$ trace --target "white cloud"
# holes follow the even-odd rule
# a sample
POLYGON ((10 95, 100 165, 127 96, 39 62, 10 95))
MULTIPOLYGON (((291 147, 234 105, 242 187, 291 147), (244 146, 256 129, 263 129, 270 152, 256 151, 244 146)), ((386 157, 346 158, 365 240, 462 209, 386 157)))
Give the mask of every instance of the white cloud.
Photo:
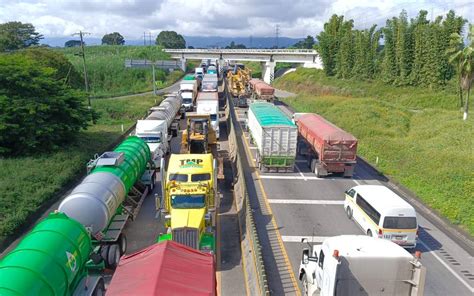
POLYGON ((174 30, 186 36, 274 36, 276 24, 280 24, 281 35, 291 37, 303 37, 307 35, 316 35, 323 27, 324 22, 333 14, 343 14, 348 18, 353 18, 357 27, 367 27, 374 23, 383 25, 386 19, 399 14, 402 9, 406 9, 410 18, 414 17, 421 8, 427 10, 431 18, 431 11, 436 15, 445 14, 450 8, 474 23, 474 2, 470 0, 453 0, 449 1, 435 0, 395 0, 391 1, 355 0, 264 0, 258 1, 242 0, 83 0, 0 0, 0 23, 14 20, 33 23, 39 32, 49 37, 58 36, 67 36, 79 30, 91 32, 94 37, 102 37, 106 32, 119 31, 128 39, 139 39, 145 30, 156 34, 162 30, 174 30))

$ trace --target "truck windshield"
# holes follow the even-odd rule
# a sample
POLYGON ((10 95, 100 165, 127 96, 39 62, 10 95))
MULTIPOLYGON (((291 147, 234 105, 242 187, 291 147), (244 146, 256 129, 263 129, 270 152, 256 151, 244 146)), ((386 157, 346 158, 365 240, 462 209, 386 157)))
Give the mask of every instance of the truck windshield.
POLYGON ((414 229, 418 226, 417 225, 416 217, 385 217, 383 226, 384 228, 393 229, 414 229))
POLYGON ((170 174, 169 178, 169 182, 170 181, 187 182, 188 180, 188 175, 186 174, 170 174))
POLYGON ((186 104, 191 104, 192 102, 192 98, 183 98, 183 103, 186 104))
POLYGON ((202 181, 206 181, 210 180, 210 174, 208 173, 203 173, 199 174, 192 174, 191 177, 191 181, 194 182, 202 181))
POLYGON ((140 137, 144 142, 149 143, 161 143, 161 141, 160 137, 140 137))
POLYGON ((201 194, 196 194, 198 195, 172 195, 171 198, 171 204, 173 208, 178 209, 200 208, 204 207, 205 205, 205 195, 201 194))
POLYGON ((216 121, 217 119, 217 114, 210 114, 210 117, 211 121, 216 121))

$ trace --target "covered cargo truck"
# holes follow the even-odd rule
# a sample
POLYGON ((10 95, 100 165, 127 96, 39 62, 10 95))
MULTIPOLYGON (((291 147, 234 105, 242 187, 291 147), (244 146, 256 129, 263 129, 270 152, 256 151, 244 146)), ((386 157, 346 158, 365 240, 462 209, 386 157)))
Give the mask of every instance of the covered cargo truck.
POLYGON ((0 262, 0 295, 40 295, 44 296, 73 295, 103 295, 105 287, 101 276, 92 274, 89 266, 95 264, 90 262, 90 257, 92 250, 91 238, 83 225, 61 213, 52 213, 32 229, 21 241, 18 246, 5 256, 0 262))
POLYGON ((330 173, 343 173, 344 177, 352 177, 356 163, 357 149, 357 139, 349 133, 341 129, 317 114, 308 113, 300 116, 297 114, 294 116, 299 133, 298 152, 303 155, 307 155, 308 164, 312 171, 319 177, 327 176, 330 173))
POLYGON ((219 98, 217 92, 199 92, 196 102, 196 114, 209 114, 211 119, 211 124, 216 133, 216 137, 218 140, 220 135, 219 120, 219 98))
POLYGON ((343 235, 329 238, 320 245, 311 245, 303 250, 299 272, 299 276, 303 289, 303 295, 337 296, 350 295, 389 295, 412 296, 422 296, 424 291, 426 270, 420 261, 403 248, 390 241, 361 235, 343 235))
POLYGON ((127 139, 111 152, 105 152, 99 157, 90 161, 88 165, 89 174, 60 204, 58 210, 85 226, 94 238, 93 243, 95 247, 94 251, 102 256, 105 261, 107 267, 114 268, 118 262, 120 255, 126 252, 126 238, 122 232, 129 219, 133 219, 137 216, 144 199, 154 186, 156 173, 151 161, 151 154, 147 144, 138 137, 132 136, 127 139))
POLYGON ((168 129, 166 120, 150 120, 138 120, 136 126, 135 131, 135 135, 140 138, 147 143, 152 155, 152 160, 156 169, 160 169, 161 159, 170 152, 170 143, 172 136, 168 134, 168 129))
POLYGON ((248 121, 247 125, 251 138, 251 142, 255 143, 257 147, 257 157, 256 161, 260 170, 272 169, 288 171, 293 171, 296 156, 297 138, 298 133, 297 128, 287 116, 277 107, 270 103, 260 102, 250 104, 248 115, 248 121))
POLYGON ((216 295, 216 275, 215 264, 213 255, 201 252, 178 243, 171 241, 165 241, 151 246, 132 254, 123 257, 118 266, 107 289, 106 295, 111 296, 122 296, 137 295, 144 296, 167 295, 201 295, 212 296, 216 295))
POLYGON ((251 79, 248 84, 251 94, 251 99, 254 100, 264 100, 268 102, 273 102, 274 98, 275 89, 270 85, 259 79, 251 79))
POLYGON ((217 92, 218 90, 218 79, 217 74, 205 74, 203 78, 202 83, 201 91, 204 92, 217 92))
POLYGON ((199 85, 198 80, 194 79, 195 80, 188 79, 184 80, 184 78, 180 83, 180 88, 179 93, 182 98, 182 106, 185 110, 186 111, 192 111, 193 109, 193 105, 197 95, 199 85))

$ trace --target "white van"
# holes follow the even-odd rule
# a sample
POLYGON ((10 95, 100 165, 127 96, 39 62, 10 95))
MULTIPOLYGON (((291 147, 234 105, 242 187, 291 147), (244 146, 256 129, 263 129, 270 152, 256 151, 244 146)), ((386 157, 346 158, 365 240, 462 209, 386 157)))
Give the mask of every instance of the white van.
POLYGON ((406 248, 415 248, 418 235, 418 226, 416 214, 414 208, 395 193, 386 187, 379 185, 359 185, 350 189, 345 192, 345 197, 344 208, 349 219, 353 218, 368 236, 382 238, 390 240, 397 244, 406 248))

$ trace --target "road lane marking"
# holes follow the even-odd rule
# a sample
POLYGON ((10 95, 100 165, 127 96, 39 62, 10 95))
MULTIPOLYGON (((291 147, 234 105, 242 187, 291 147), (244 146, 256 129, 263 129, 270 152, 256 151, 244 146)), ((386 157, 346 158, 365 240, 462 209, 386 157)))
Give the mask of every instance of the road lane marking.
POLYGON ((360 186, 361 185, 357 180, 353 179, 351 180, 355 181, 353 182, 360 186))
POLYGON ((297 176, 271 175, 260 175, 259 178, 262 179, 272 179, 291 180, 333 180, 335 179, 324 178, 320 178, 312 176, 307 176, 309 177, 303 176, 297 176))
POLYGON ((423 241, 419 240, 418 243, 428 250, 428 254, 429 253, 432 255, 452 274, 472 293, 474 293, 474 288, 472 287, 459 275, 445 262, 426 244, 423 241))
POLYGON ((311 243, 321 243, 328 238, 330 237, 326 236, 281 236, 282 240, 285 242, 296 242, 301 243, 301 240, 304 238, 308 239, 308 242, 311 243))
MULTIPOLYGON (((260 190, 263 196, 263 199, 267 209, 271 216, 271 222, 275 230, 281 250, 285 263, 288 272, 295 291, 297 296, 301 296, 301 292, 295 276, 293 272, 292 266, 283 243, 280 232, 270 205, 268 202, 268 197, 265 191, 263 184, 261 180, 261 176, 258 170, 255 170, 255 174, 257 177, 257 183, 259 184, 260 190)), ((252 154, 250 150, 250 145, 246 137, 244 135, 243 139, 243 143, 246 149, 246 156, 248 160, 252 154)), ((255 161, 251 159, 253 167, 257 167, 255 161)), ((241 124, 239 123, 240 130, 243 130, 241 124)))
POLYGON ((307 204, 332 205, 342 205, 344 204, 344 200, 313 200, 287 199, 269 199, 268 201, 269 203, 280 204, 307 204))
POLYGON ((299 173, 302 178, 303 176, 303 180, 306 181, 307 181, 307 178, 306 178, 298 167, 297 165, 293 166, 296 167, 296 168, 299 173))

